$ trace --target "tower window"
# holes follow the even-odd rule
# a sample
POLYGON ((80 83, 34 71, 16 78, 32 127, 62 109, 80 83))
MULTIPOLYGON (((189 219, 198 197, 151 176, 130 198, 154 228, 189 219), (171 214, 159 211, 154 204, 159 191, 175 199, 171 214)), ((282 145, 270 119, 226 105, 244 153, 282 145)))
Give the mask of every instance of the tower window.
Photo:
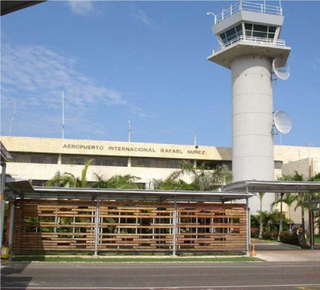
POLYGON ((242 30, 242 25, 240 24, 228 30, 223 33, 220 34, 220 36, 223 42, 226 44, 231 41, 235 39, 239 39, 240 36, 243 35, 242 30))
POLYGON ((257 24, 245 23, 245 33, 247 37, 255 37, 260 38, 271 39, 273 40, 275 36, 276 28, 275 26, 269 26, 261 25, 257 24))

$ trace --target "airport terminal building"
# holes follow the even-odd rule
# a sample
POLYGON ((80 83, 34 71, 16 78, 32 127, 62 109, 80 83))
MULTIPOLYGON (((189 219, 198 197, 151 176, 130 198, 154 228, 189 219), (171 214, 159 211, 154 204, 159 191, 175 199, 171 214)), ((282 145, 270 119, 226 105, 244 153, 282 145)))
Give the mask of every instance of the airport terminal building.
MULTIPOLYGON (((16 251, 44 250, 109 252, 132 251, 172 252, 241 251, 248 251, 250 227, 248 220, 248 201, 250 197, 250 212, 254 213, 252 199, 257 198, 250 194, 228 197, 226 193, 212 192, 208 193, 200 192, 189 193, 189 197, 182 192, 171 192, 171 198, 167 193, 151 190, 154 180, 164 179, 178 169, 181 161, 187 160, 198 166, 204 163, 213 169, 218 165, 225 165, 232 169, 231 148, 203 146, 81 140, 18 137, 2 137, 2 142, 14 159, 7 163, 7 173, 16 179, 29 179, 34 187, 31 197, 21 198, 10 204, 9 215, 15 211, 14 223, 12 218, 10 224, 14 225, 14 242, 8 235, 8 244, 16 251), (145 185, 146 191, 141 198, 141 192, 124 192, 112 190, 93 191, 89 189, 49 189, 42 186, 58 172, 68 172, 80 177, 85 162, 93 158, 87 174, 88 181, 95 181, 95 173, 106 179, 116 175, 130 174, 140 178, 138 182, 145 185), (245 199, 245 203, 227 201, 245 199), (123 198, 118 194, 126 194, 123 198), (97 198, 97 192, 101 199, 97 198)), ((275 179, 283 174, 292 174, 296 170, 306 178, 320 172, 320 148, 284 146, 275 146, 275 179)), ((290 218, 295 219, 292 212, 290 218)))
MULTIPOLYGON (((195 167, 204 164, 213 170, 217 165, 225 165, 232 170, 232 149, 226 147, 162 144, 127 142, 63 139, 19 137, 8 137, 2 136, 2 142, 13 157, 13 162, 8 163, 7 171, 11 176, 30 180, 34 186, 42 186, 58 172, 69 172, 79 177, 84 164, 89 160, 93 159, 87 174, 88 181, 95 181, 95 174, 107 179, 115 175, 121 175, 130 174, 139 178, 139 183, 143 183, 148 189, 153 180, 165 179, 173 172, 179 169, 179 163, 186 160, 192 162, 195 167)), ((275 146, 274 163, 274 179, 276 180, 283 174, 294 174, 296 169, 306 179, 320 172, 320 148, 312 147, 284 146, 275 146)))

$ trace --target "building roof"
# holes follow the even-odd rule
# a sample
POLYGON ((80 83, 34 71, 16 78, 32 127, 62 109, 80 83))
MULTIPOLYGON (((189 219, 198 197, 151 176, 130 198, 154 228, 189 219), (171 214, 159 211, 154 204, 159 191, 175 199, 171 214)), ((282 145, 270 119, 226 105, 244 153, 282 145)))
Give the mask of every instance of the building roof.
POLYGON ((5 161, 6 162, 14 159, 12 157, 5 147, 1 141, 0 142, 0 148, 1 162, 5 161))
POLYGON ((2 0, 1 3, 1 16, 14 12, 18 10, 23 9, 46 1, 48 0, 40 1, 42 0, 36 1, 10 1, 2 0))
POLYGON ((25 180, 16 180, 10 177, 7 181, 6 199, 13 200, 16 198, 45 199, 53 198, 66 199, 90 199, 90 200, 99 198, 101 200, 134 200, 157 201, 197 202, 227 202, 232 200, 247 199, 253 196, 253 194, 240 192, 204 191, 197 191, 153 190, 131 189, 107 189, 85 188, 73 188, 51 187, 32 187, 29 181, 25 180))
POLYGON ((265 193, 269 192, 276 193, 307 193, 320 192, 320 182, 310 182, 306 181, 302 182, 292 181, 266 181, 248 180, 243 181, 234 182, 227 185, 222 188, 223 191, 249 192, 260 192, 265 193))

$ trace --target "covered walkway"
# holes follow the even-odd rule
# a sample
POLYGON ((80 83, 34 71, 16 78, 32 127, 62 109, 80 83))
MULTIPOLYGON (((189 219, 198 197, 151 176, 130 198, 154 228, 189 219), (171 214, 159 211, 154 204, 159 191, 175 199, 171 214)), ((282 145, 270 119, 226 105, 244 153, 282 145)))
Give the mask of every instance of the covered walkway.
POLYGON ((9 202, 9 211, 10 221, 7 225, 8 234, 7 243, 13 251, 87 251, 92 252, 96 255, 100 252, 168 252, 174 254, 185 252, 249 252, 249 229, 247 205, 249 198, 254 194, 222 191, 212 192, 176 191, 102 189, 78 188, 32 187, 28 181, 9 179, 7 181, 6 197, 9 202), (246 203, 235 203, 236 200, 245 200, 246 203))
POLYGON ((223 187, 222 190, 227 192, 258 193, 280 193, 278 194, 288 193, 309 194, 309 200, 305 203, 309 210, 309 219, 310 239, 310 243, 311 249, 315 249, 314 238, 314 211, 319 210, 318 206, 320 202, 320 197, 315 195, 315 193, 320 193, 320 182, 308 182, 286 181, 267 181, 245 180, 247 181, 242 181, 231 183, 223 187))

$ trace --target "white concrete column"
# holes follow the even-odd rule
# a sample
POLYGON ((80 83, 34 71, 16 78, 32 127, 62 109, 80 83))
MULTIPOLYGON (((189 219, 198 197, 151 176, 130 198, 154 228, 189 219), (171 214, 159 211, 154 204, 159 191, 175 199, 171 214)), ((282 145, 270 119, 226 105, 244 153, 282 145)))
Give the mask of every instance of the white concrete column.
MULTIPOLYGON (((233 60, 231 67, 232 73, 233 117, 233 155, 232 159, 233 173, 233 181, 250 180, 259 180, 270 181, 274 180, 274 145, 272 132, 273 120, 273 96, 271 74, 271 60, 267 57, 255 55, 248 55, 239 57, 233 60)), ((265 194, 263 201, 264 206, 262 210, 269 210, 270 204, 274 199, 274 194, 265 194)), ((250 201, 251 212, 254 213, 259 209, 259 203, 258 198, 253 198, 250 201)))

